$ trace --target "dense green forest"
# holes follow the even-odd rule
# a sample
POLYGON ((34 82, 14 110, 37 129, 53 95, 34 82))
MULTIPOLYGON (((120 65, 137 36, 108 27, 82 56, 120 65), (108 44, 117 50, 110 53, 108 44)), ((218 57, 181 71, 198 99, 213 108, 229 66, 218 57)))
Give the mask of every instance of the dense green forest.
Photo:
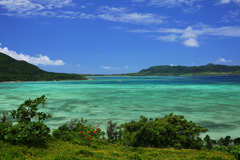
POLYGON ((63 80, 84 80, 88 79, 81 75, 75 74, 58 73, 50 72, 45 71, 38 68, 37 66, 30 64, 25 61, 19 60, 21 61, 16 60, 9 56, 0 52, 0 82, 7 81, 44 81, 63 80))
POLYGON ((176 76, 183 75, 240 75, 240 66, 236 66, 218 65, 220 64, 215 65, 211 63, 208 64, 204 66, 194 66, 190 67, 186 66, 170 66, 168 65, 154 66, 147 69, 143 69, 140 71, 136 73, 131 73, 125 74, 123 75, 132 76, 167 76, 172 75, 176 76))

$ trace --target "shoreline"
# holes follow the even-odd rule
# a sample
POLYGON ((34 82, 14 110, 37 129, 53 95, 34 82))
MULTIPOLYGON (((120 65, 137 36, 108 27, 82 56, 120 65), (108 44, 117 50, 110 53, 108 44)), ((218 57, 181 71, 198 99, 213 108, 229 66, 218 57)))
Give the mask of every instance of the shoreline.
MULTIPOLYGON (((52 82, 65 81, 81 81, 79 80, 55 80, 51 81, 6 81, 0 82, 1 83, 16 83, 29 82, 52 82)), ((90 80, 88 79, 82 79, 85 80, 90 80)))
MULTIPOLYGON (((6 81, 0 82, 0 84, 3 83, 15 83, 30 82, 50 82, 65 81, 82 81, 80 80, 71 80, 67 79, 69 80, 60 80, 46 81, 47 80, 39 81, 6 81)), ((240 76, 240 75, 166 75, 169 76, 240 76)), ((101 76, 84 76, 87 77, 139 77, 137 76, 126 75, 120 76, 122 75, 112 76, 108 76, 110 75, 104 76, 105 75, 101 76)), ((144 77, 158 76, 160 75, 145 75, 144 77)), ((84 80, 94 80, 92 79, 81 79, 84 80)), ((143 78, 143 75, 139 75, 140 77, 142 76, 143 78)))

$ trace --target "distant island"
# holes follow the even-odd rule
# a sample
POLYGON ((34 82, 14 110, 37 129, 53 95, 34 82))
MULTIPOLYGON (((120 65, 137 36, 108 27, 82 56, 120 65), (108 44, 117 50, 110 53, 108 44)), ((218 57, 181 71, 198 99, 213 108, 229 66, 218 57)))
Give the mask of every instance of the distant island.
POLYGON ((218 75, 240 75, 240 66, 236 66, 218 65, 220 64, 215 65, 211 63, 204 66, 190 66, 192 67, 184 66, 179 66, 181 65, 175 66, 165 65, 153 66, 147 69, 143 69, 137 73, 115 74, 108 75, 104 74, 74 74, 60 73, 48 72, 40 69, 36 66, 28 63, 26 61, 20 60, 19 61, 5 54, 0 52, 0 82, 13 81, 48 81, 71 80, 88 80, 86 76, 90 77, 99 76, 195 76, 218 75))
POLYGON ((55 81, 62 80, 88 80, 83 75, 75 74, 58 73, 50 72, 45 71, 40 69, 36 66, 28 63, 25 61, 19 60, 19 61, 5 54, 0 52, 0 82, 13 81, 52 81, 57 80, 55 81))
POLYGON ((166 65, 154 66, 147 69, 143 69, 140 71, 136 73, 119 74, 115 74, 115 76, 194 76, 198 75, 202 76, 209 75, 240 75, 240 66, 236 66, 218 65, 220 64, 215 65, 211 63, 208 64, 204 66, 194 66, 190 67, 186 66, 179 66, 181 65, 175 66, 166 65))

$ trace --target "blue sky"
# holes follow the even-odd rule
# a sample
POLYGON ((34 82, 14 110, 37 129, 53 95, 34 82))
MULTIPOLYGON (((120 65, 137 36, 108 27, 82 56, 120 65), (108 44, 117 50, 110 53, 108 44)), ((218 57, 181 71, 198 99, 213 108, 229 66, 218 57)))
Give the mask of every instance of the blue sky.
POLYGON ((106 74, 133 73, 152 66, 163 65, 169 65, 196 66, 205 65, 209 63, 229 65, 240 65, 240 0, 94 0, 90 1, 82 0, 0 0, 0 51, 18 60, 24 60, 39 67, 44 70, 52 72, 88 74, 106 74))

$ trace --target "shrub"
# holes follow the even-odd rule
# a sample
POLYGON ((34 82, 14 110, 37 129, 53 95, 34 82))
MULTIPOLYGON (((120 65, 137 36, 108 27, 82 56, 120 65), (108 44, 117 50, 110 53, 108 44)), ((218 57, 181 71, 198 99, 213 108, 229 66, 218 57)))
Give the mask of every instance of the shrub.
POLYGON ((33 100, 30 99, 26 101, 16 110, 11 111, 10 115, 17 119, 18 123, 18 124, 14 126, 5 124, 1 125, 2 130, 1 131, 1 137, 4 136, 3 140, 10 143, 14 144, 18 144, 17 143, 26 145, 29 147, 33 146, 38 147, 46 147, 46 141, 47 139, 51 139, 50 132, 50 128, 46 126, 43 122, 40 122, 40 120, 44 120, 47 118, 51 118, 50 114, 48 115, 44 114, 43 112, 39 113, 36 113, 37 109, 38 110, 37 106, 42 103, 42 107, 44 107, 46 99, 44 95, 39 98, 37 98, 33 100), (38 116, 38 122, 31 122, 31 118, 36 117, 34 116, 38 116), (31 108, 30 109, 27 110, 25 107, 31 108))
POLYGON ((107 128, 108 141, 114 143, 116 140, 117 142, 117 139, 121 140, 122 133, 120 129, 120 132, 115 131, 116 129, 116 127, 117 123, 114 123, 113 125, 112 121, 108 121, 107 128))
POLYGON ((56 139, 60 139, 61 137, 61 133, 59 129, 56 129, 52 131, 52 136, 56 138, 56 139))
POLYGON ((240 143, 240 138, 237 138, 233 140, 233 141, 235 145, 239 145, 240 143))
POLYGON ((235 155, 235 157, 239 160, 240 160, 240 145, 235 145, 234 147, 230 152, 235 155))
POLYGON ((215 140, 211 140, 209 135, 206 135, 206 137, 204 139, 205 142, 207 142, 206 148, 210 149, 210 151, 213 147, 212 144, 216 144, 216 141, 215 140))
POLYGON ((87 140, 89 137, 90 134, 92 140, 96 139, 99 140, 102 135, 102 139, 104 139, 105 132, 101 131, 101 130, 99 127, 97 131, 91 126, 93 125, 87 126, 84 124, 88 121, 86 119, 84 122, 82 117, 80 122, 79 120, 76 124, 77 119, 72 119, 69 126, 68 123, 68 122, 65 124, 61 126, 60 125, 58 129, 60 132, 60 139, 66 141, 70 141, 74 139, 83 139, 87 140), (83 132, 84 134, 82 135, 79 133, 83 132), (96 132, 94 133, 93 133, 94 131, 96 132))
POLYGON ((125 129, 123 133, 123 138, 120 143, 124 145, 131 145, 134 147, 147 147, 151 146, 161 148, 176 147, 179 149, 200 149, 203 145, 203 140, 199 137, 200 133, 204 133, 209 130, 197 125, 191 121, 189 122, 182 116, 173 115, 173 113, 162 118, 155 118, 155 122, 151 117, 149 120, 143 116, 140 116, 140 122, 131 121, 130 123, 121 124, 117 129, 123 128, 125 129))
POLYGON ((233 143, 233 141, 230 136, 226 136, 224 140, 222 137, 217 141, 217 144, 220 146, 228 146, 232 141, 233 143))

